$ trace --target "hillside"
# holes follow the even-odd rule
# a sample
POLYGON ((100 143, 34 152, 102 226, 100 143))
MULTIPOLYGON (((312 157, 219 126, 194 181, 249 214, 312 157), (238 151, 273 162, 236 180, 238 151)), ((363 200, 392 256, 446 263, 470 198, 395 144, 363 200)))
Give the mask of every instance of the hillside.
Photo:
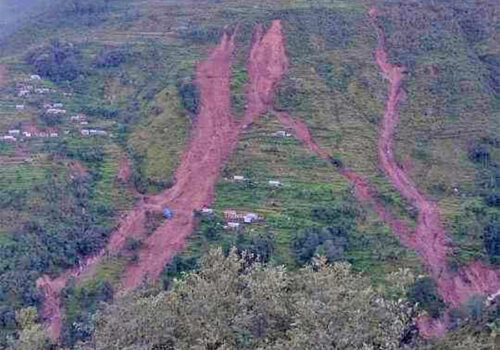
MULTIPOLYGON (((125 300, 159 294, 166 304, 177 292, 179 280, 198 279, 201 257, 219 246, 226 255, 234 248, 239 255, 250 253, 270 271, 284 265, 293 280, 322 257, 329 264, 348 263, 363 289, 368 285, 389 303, 398 299, 414 312, 411 317, 395 313, 407 323, 394 328, 391 340, 366 340, 375 348, 466 348, 472 340, 489 350, 499 329, 496 295, 500 290, 500 84, 499 5, 494 1, 346 1, 342 0, 166 1, 85 0, 18 4, 30 10, 18 18, 12 5, 3 14, 10 29, 0 39, 0 347, 41 348, 52 342, 70 348, 88 342, 103 349, 119 348, 102 341, 109 330, 98 319, 111 325, 128 312, 125 300), (414 277, 397 296, 390 278, 403 270, 414 277), (161 214, 165 207, 174 214, 170 219, 161 214)), ((272 338, 273 348, 290 347, 298 331, 287 326, 272 338)), ((129 339, 122 344, 139 349, 157 346, 152 340, 141 345, 129 339)), ((246 348, 222 336, 214 344, 246 348)), ((194 347, 188 338, 173 343, 172 348, 194 347)), ((315 341, 300 346, 321 348, 315 341)), ((359 348, 346 342, 341 349, 359 348)), ((309 318, 296 309, 286 311, 309 318)))

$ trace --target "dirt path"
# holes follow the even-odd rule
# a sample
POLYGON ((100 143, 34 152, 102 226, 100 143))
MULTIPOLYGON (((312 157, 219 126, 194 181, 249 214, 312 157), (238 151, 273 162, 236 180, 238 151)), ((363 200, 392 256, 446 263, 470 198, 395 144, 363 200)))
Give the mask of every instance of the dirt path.
POLYGON ((130 212, 123 217, 118 227, 113 233, 105 250, 93 257, 89 257, 77 268, 72 269, 54 279, 44 275, 36 282, 45 297, 41 311, 51 338, 56 340, 60 337, 61 319, 61 308, 59 296, 69 278, 79 279, 83 276, 90 274, 104 254, 121 250, 127 237, 143 238, 146 210, 161 210, 162 206, 166 205, 173 209, 175 214, 172 220, 167 221, 145 240, 139 255, 138 263, 127 268, 122 282, 123 288, 133 288, 147 279, 156 280, 160 274, 166 262, 178 251, 184 247, 186 239, 192 232, 194 223, 193 211, 212 203, 218 173, 223 163, 232 153, 236 147, 239 133, 253 122, 269 105, 272 100, 273 87, 281 78, 287 64, 282 41, 280 21, 273 21, 269 30, 264 34, 261 26, 256 29, 248 63, 250 81, 247 91, 248 107, 242 122, 237 125, 233 120, 230 104, 230 85, 231 59, 234 48, 233 36, 225 32, 218 46, 212 50, 208 57, 197 66, 196 72, 201 101, 197 121, 191 135, 191 140, 181 159, 181 164, 175 174, 176 182, 173 187, 155 196, 145 198, 130 212))

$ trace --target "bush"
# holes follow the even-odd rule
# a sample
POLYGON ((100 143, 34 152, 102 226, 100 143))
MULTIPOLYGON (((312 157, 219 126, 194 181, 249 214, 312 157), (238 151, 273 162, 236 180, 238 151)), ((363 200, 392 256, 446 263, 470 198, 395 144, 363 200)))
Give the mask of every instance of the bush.
POLYGON ((495 207, 499 207, 500 205, 500 193, 491 193, 486 197, 485 201, 488 206, 495 207))
POLYGON ((485 249, 489 257, 491 263, 496 264, 500 264, 500 221, 491 222, 485 229, 484 238, 484 243, 485 249))
POLYGON ((94 62, 94 65, 99 68, 104 68, 117 67, 123 63, 127 61, 128 52, 124 49, 111 49, 107 48, 101 50, 98 54, 94 62))
POLYGON ((76 79, 81 72, 81 68, 78 63, 78 52, 71 43, 61 43, 58 39, 54 39, 49 45, 39 48, 34 51, 30 52, 26 58, 27 63, 32 66, 34 70, 38 75, 56 82, 65 81, 71 81, 76 79))
POLYGON ((428 277, 426 277, 417 280, 409 290, 407 296, 409 300, 419 304, 421 308, 427 311, 431 317, 436 318, 441 315, 445 308, 445 304, 444 302, 437 293, 436 286, 434 281, 428 277))
POLYGON ((132 237, 127 237, 125 241, 125 249, 130 252, 134 252, 138 250, 142 245, 142 242, 139 240, 132 237))
POLYGON ((62 120, 62 116, 59 114, 50 114, 45 112, 40 115, 40 118, 46 125, 52 127, 61 124, 62 120))
POLYGON ((195 115, 198 111, 199 105, 199 92, 197 87, 194 83, 190 82, 179 82, 177 85, 178 95, 180 100, 181 106, 191 113, 195 115))
POLYGON ((489 165, 490 157, 490 152, 489 145, 482 143, 473 143, 469 148, 469 150, 468 155, 470 160, 475 163, 481 164, 485 166, 489 165))

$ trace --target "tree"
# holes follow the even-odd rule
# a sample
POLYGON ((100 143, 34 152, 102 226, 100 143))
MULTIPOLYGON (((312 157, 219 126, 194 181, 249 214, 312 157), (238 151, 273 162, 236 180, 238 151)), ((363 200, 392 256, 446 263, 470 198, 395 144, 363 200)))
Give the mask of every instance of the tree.
POLYGON ((42 326, 36 322, 37 316, 37 311, 33 306, 28 308, 22 309, 16 313, 16 320, 21 329, 19 337, 15 342, 14 349, 19 350, 42 350, 47 349, 50 344, 49 339, 42 326))
POLYGON ((241 349, 398 349, 401 337, 410 323, 412 310, 406 303, 388 301, 372 289, 368 279, 354 273, 348 264, 327 265, 324 260, 316 261, 314 267, 306 267, 295 273, 288 272, 282 267, 270 267, 260 263, 248 264, 248 259, 239 256, 234 248, 226 258, 220 248, 211 251, 201 259, 201 268, 172 283, 171 290, 153 293, 141 291, 126 295, 116 303, 107 307, 97 318, 94 343, 97 349, 241 349))

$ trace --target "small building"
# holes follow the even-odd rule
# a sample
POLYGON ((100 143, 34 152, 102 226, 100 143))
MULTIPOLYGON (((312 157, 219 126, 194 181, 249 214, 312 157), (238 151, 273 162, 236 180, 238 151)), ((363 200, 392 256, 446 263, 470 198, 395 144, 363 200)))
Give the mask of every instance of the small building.
POLYGON ((277 131, 271 135, 274 137, 276 137, 283 138, 289 137, 293 136, 291 134, 286 132, 287 131, 279 130, 281 131, 277 131))
POLYGON ((79 123, 82 125, 88 125, 88 122, 87 121, 83 121, 79 123))
POLYGON ((107 134, 107 132, 103 130, 90 129, 89 132, 90 135, 97 136, 106 136, 107 134))
POLYGON ((30 80, 36 81, 37 80, 41 80, 41 77, 38 75, 30 75, 30 80))
POLYGON ((241 223, 235 222, 228 222, 227 225, 227 227, 234 229, 239 228, 240 224, 241 223))
POLYGON ((21 89, 18 94, 19 97, 25 97, 29 95, 30 91, 26 89, 21 89))
POLYGON ((238 213, 234 210, 224 210, 223 213, 224 218, 227 220, 233 220, 238 219, 238 213))
POLYGON ((88 136, 90 135, 90 131, 87 129, 83 129, 80 131, 83 136, 88 136))
POLYGON ((18 140, 14 137, 15 136, 8 135, 6 135, 2 137, 2 140, 7 141, 14 142, 18 140))
POLYGON ((57 132, 52 132, 48 135, 53 138, 54 137, 58 137, 59 136, 57 132))
POLYGON ((20 135, 21 131, 18 129, 10 129, 12 130, 8 130, 8 134, 14 136, 20 135))
POLYGON ((86 120, 86 116, 82 114, 76 114, 78 115, 74 115, 70 117, 70 120, 73 121, 77 122, 78 121, 82 121, 86 120))
POLYGON ((201 214, 213 214, 214 212, 215 211, 211 208, 202 208, 201 212, 203 213, 201 214))
POLYGON ((282 185, 282 183, 278 180, 269 180, 268 183, 270 186, 277 187, 281 187, 282 185))
POLYGON ((21 134, 25 137, 30 138, 32 135, 32 133, 30 132, 25 131, 21 134))
POLYGON ((52 108, 52 105, 51 104, 47 104, 47 103, 43 105, 44 109, 48 109, 52 108))
POLYGON ((245 224, 246 223, 251 223, 257 221, 259 217, 258 216, 256 213, 246 213, 243 218, 245 224))
POLYGON ((25 106, 23 105, 17 105, 15 106, 16 110, 24 110, 25 108, 25 106))
POLYGON ((244 181, 246 180, 244 176, 236 175, 233 177, 234 182, 235 181, 244 181))
POLYGON ((51 114, 66 114, 66 110, 57 108, 50 108, 46 110, 46 113, 51 114))
POLYGON ((55 103, 51 106, 54 108, 63 108, 63 104, 61 103, 55 103))
POLYGON ((45 94, 50 92, 50 89, 46 88, 36 88, 35 91, 35 93, 40 94, 45 94))

